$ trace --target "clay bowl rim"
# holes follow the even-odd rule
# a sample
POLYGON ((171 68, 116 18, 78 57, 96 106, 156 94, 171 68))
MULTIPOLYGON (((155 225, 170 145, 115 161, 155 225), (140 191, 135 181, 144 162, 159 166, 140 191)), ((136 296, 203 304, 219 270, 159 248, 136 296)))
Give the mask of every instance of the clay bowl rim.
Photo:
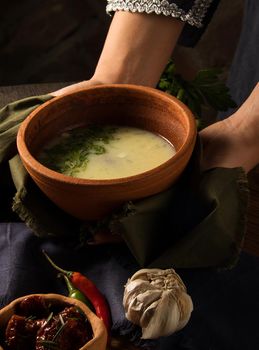
POLYGON ((120 184, 131 182, 138 181, 163 170, 169 166, 175 164, 189 149, 195 142, 197 131, 195 119, 189 108, 183 103, 175 97, 157 89, 149 87, 130 84, 101 84, 103 85, 90 86, 71 93, 67 93, 60 96, 54 97, 50 100, 44 103, 31 112, 28 116, 22 123, 19 128, 17 136, 17 148, 19 153, 27 165, 37 173, 46 178, 50 178, 63 183, 68 183, 72 185, 87 185, 96 186, 100 185, 105 186, 120 184), (76 95, 81 92, 98 90, 109 89, 132 90, 136 92, 142 92, 147 93, 156 98, 162 99, 168 102, 175 103, 180 110, 182 110, 186 120, 187 132, 187 136, 185 141, 178 151, 170 159, 156 167, 138 174, 126 177, 111 179, 86 179, 78 178, 62 174, 50 169, 39 162, 30 152, 25 142, 24 137, 28 126, 32 119, 43 109, 51 105, 56 103, 56 101, 61 100, 65 97, 76 95))
MULTIPOLYGON (((76 306, 76 307, 80 308, 88 320, 92 328, 93 333, 93 337, 78 350, 88 349, 88 348, 92 349, 96 342, 102 341, 107 345, 107 331, 105 326, 102 320, 96 316, 96 314, 91 311, 86 304, 77 299, 66 296, 56 293, 33 293, 21 296, 14 299, 0 309, 0 315, 4 312, 8 312, 9 310, 13 310, 17 304, 25 298, 35 296, 39 296, 46 300, 54 300, 58 302, 76 306), (99 340, 102 339, 104 340, 99 340)), ((0 350, 4 350, 3 349, 0 344, 0 350)))

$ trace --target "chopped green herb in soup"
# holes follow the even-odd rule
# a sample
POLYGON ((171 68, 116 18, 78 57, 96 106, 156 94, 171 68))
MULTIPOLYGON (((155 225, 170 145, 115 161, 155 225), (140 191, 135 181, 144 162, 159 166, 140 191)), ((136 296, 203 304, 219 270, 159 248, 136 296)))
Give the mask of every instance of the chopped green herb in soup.
POLYGON ((161 136, 145 130, 131 127, 120 127, 107 126, 103 127, 97 127, 79 128, 67 131, 62 134, 45 147, 39 157, 40 162, 51 169, 63 174, 79 178, 90 179, 112 179, 126 177, 138 174, 154 168, 168 160, 175 154, 175 149, 173 145, 161 136))

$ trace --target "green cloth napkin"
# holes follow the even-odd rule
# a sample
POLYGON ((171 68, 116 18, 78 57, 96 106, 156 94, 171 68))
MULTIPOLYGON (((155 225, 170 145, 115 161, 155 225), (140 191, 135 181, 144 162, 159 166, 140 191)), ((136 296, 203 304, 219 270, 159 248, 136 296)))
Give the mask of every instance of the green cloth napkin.
POLYGON ((217 168, 201 173, 199 168, 200 160, 200 144, 198 139, 191 159, 184 173, 178 182, 169 189, 159 194, 131 203, 125 203, 121 210, 101 222, 88 224, 72 217, 54 205, 39 189, 30 178, 22 164, 16 149, 16 135, 20 124, 30 112, 53 97, 49 95, 44 95, 23 99, 9 104, 0 111, 0 164, 10 167, 13 182, 16 189, 12 208, 19 216, 33 231, 37 235, 43 237, 60 237, 69 236, 74 238, 86 235, 90 226, 92 231, 106 224, 112 232, 121 234, 132 253, 141 267, 145 266, 165 268, 170 267, 180 268, 203 267, 231 267, 237 261, 244 237, 248 196, 248 189, 246 176, 242 168, 217 168))

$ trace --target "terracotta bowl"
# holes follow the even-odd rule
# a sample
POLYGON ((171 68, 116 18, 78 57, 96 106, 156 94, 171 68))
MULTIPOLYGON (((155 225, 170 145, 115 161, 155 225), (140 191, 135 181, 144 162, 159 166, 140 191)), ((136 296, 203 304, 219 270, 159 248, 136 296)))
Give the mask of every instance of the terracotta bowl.
POLYGON ((43 192, 58 206, 71 215, 82 220, 94 220, 102 218, 127 201, 143 198, 160 192, 171 186, 179 177, 188 163, 194 147, 196 136, 196 125, 194 117, 188 108, 176 98, 155 89, 132 85, 104 85, 89 88, 55 98, 45 103, 30 114, 22 124, 19 130, 17 138, 18 151, 25 167, 33 179, 43 192), (74 178, 60 174, 47 168, 38 162, 35 158, 44 144, 64 130, 70 127, 86 126, 90 124, 110 124, 131 126, 145 129, 163 136, 175 146, 177 152, 172 158, 155 168, 140 174, 124 178, 105 180, 90 180, 74 178))
MULTIPOLYGON (((62 295, 56 294, 33 294, 25 296, 16 299, 6 306, 0 310, 0 326, 1 334, 3 330, 4 331, 8 322, 11 317, 15 312, 17 305, 24 299, 31 296, 39 296, 45 299, 45 300, 54 304, 63 304, 74 305, 81 309, 81 310, 89 321, 91 325, 93 333, 93 338, 82 347, 78 350, 105 350, 107 341, 107 334, 105 326, 102 320, 99 319, 86 305, 79 301, 62 295)), ((0 344, 0 350, 4 350, 3 349, 0 344)))

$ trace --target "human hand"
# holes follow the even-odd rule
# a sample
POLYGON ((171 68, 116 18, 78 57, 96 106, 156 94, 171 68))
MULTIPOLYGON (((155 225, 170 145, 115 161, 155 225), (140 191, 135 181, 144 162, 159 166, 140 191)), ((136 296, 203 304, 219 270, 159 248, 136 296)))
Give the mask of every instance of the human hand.
POLYGON ((254 89, 248 98, 236 112, 228 118, 211 125, 200 132, 200 136, 203 144, 203 154, 201 166, 203 170, 215 167, 225 167, 229 168, 236 167, 243 167, 247 173, 259 163, 259 84, 258 82, 254 89))
POLYGON ((65 94, 72 93, 85 88, 96 85, 99 85, 104 84, 98 80, 94 79, 96 78, 90 78, 92 79, 88 80, 73 84, 63 88, 50 93, 51 95, 56 96, 60 96, 65 94))

